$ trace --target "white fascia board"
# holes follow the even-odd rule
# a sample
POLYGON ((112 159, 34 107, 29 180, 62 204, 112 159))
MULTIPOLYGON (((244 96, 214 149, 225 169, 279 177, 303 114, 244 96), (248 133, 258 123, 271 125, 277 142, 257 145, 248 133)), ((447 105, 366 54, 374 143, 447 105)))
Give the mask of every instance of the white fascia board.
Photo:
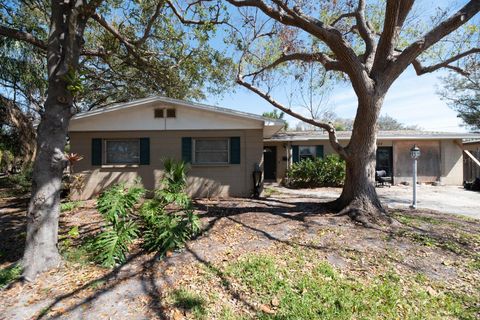
POLYGON ((129 102, 116 104, 111 106, 93 110, 78 114, 73 117, 72 120, 85 118, 114 111, 157 102, 162 102, 177 105, 214 112, 236 117, 245 118, 253 120, 262 121, 267 126, 274 125, 272 126, 280 125, 284 125, 285 121, 281 120, 271 119, 263 117, 262 116, 220 107, 191 102, 170 98, 159 96, 154 96, 129 102))

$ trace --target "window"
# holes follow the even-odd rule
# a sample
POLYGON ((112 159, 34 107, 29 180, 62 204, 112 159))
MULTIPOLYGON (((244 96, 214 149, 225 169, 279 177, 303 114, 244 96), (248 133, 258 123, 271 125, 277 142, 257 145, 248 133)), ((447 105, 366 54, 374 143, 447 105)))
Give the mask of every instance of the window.
POLYGON ((175 118, 176 116, 176 110, 174 109, 166 109, 166 114, 167 118, 175 118))
POLYGON ((140 143, 139 139, 131 139, 127 140, 106 140, 105 142, 106 164, 138 164, 140 159, 140 143))
POLYGON ((316 146, 299 146, 299 158, 300 160, 309 159, 314 159, 316 156, 316 146))
POLYGON ((157 118, 163 118, 164 116, 164 110, 162 109, 155 109, 154 112, 154 117, 157 118))
POLYGON ((194 163, 201 164, 224 164, 229 163, 229 138, 211 138, 209 139, 194 139, 194 147, 193 145, 194 153, 194 163))

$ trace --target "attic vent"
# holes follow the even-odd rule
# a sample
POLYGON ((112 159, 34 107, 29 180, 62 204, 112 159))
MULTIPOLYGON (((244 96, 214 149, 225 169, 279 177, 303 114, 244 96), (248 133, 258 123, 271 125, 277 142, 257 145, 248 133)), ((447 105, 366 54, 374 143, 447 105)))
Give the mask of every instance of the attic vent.
POLYGON ((174 109, 166 109, 166 114, 167 118, 175 118, 176 116, 176 110, 174 109))
POLYGON ((154 112, 154 117, 157 118, 163 118, 164 116, 164 110, 162 109, 155 109, 154 112))

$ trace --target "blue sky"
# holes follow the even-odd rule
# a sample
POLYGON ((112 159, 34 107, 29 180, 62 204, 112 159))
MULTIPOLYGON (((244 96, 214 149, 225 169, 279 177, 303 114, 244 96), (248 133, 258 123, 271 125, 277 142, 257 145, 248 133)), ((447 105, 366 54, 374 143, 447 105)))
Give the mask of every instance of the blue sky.
MULTIPOLYGON (((441 72, 417 76, 412 68, 410 68, 400 76, 392 86, 387 95, 382 110, 382 114, 387 114, 395 118, 404 124, 417 125, 425 130, 434 131, 467 132, 465 128, 461 126, 461 121, 457 116, 456 112, 451 109, 440 98, 436 92, 441 86, 439 79, 441 72)), ((275 109, 271 105, 254 93, 237 85, 232 92, 226 93, 221 97, 208 97, 204 102, 247 112, 258 114, 275 109)), ((353 118, 355 114, 357 101, 354 93, 349 83, 337 85, 333 91, 329 100, 334 110, 340 117, 353 118)), ((299 121, 291 117, 286 117, 292 126, 299 121)), ((283 101, 279 95, 278 100, 283 101)))

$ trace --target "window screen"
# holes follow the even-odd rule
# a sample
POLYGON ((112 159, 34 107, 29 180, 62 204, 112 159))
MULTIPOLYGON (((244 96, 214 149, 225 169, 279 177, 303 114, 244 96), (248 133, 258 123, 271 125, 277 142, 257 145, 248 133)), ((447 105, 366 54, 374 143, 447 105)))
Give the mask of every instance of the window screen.
POLYGON ((220 163, 229 163, 229 139, 225 138, 219 139, 194 139, 194 162, 199 164, 220 163))
POLYGON ((139 163, 140 155, 140 144, 138 139, 133 140, 106 140, 106 164, 135 164, 139 163))
POLYGON ((312 159, 315 158, 316 152, 316 146, 299 146, 299 156, 300 160, 308 159, 312 159))

